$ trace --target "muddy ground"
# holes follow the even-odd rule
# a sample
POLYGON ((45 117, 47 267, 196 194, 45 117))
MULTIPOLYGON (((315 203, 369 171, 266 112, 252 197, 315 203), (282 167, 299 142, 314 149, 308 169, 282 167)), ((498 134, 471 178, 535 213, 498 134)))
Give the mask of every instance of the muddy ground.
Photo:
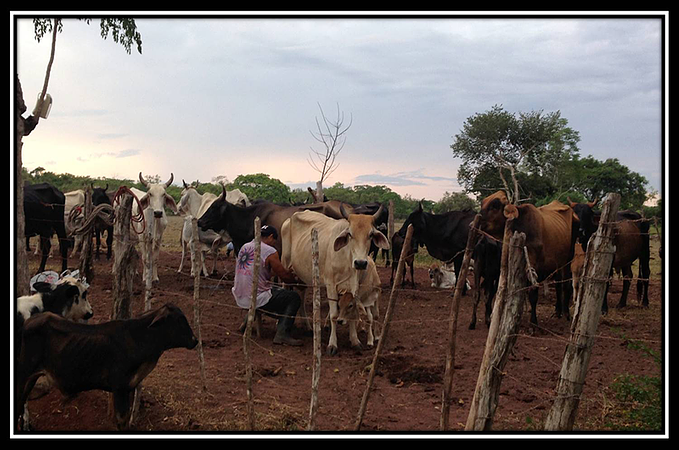
MULTIPOLYGON (((217 273, 200 281, 201 331, 205 365, 205 391, 201 377, 198 350, 175 349, 165 352, 155 368, 142 384, 141 408, 131 433, 185 433, 247 436, 246 371, 242 335, 237 332, 245 311, 237 308, 230 293, 235 261, 222 255, 217 264, 217 273)), ((416 287, 398 290, 393 319, 360 432, 371 433, 422 433, 439 435, 442 391, 452 292, 431 288, 426 268, 415 269, 416 287)), ((650 290, 650 309, 638 305, 633 287, 627 308, 612 311, 601 319, 575 426, 577 432, 610 432, 610 416, 616 405, 610 384, 622 374, 658 376, 663 369, 642 351, 627 346, 632 339, 655 351, 663 351, 662 285, 659 274, 653 274, 650 290)), ((523 311, 521 331, 506 367, 493 428, 495 432, 539 433, 554 398, 554 392, 569 333, 569 322, 554 316, 553 289, 538 305, 539 333, 531 334, 528 326, 529 310, 523 311)), ((299 329, 294 333, 305 342, 301 348, 273 345, 274 319, 263 318, 263 335, 252 341, 254 407, 257 433, 306 433, 311 396, 313 337, 299 329)), ((354 351, 349 346, 348 327, 339 328, 339 354, 322 357, 316 430, 321 437, 325 432, 353 434, 374 350, 354 351)), ((108 392, 89 391, 67 400, 56 390, 29 402, 34 434, 119 434, 108 412, 108 392)), ((449 435, 462 436, 476 383, 487 334, 481 307, 476 330, 468 330, 473 299, 471 291, 462 298, 459 318, 449 435)), ((181 274, 177 273, 181 252, 163 249, 159 266, 160 283, 153 291, 153 308, 172 301, 194 322, 193 278, 189 276, 189 262, 181 274)), ((112 301, 111 261, 95 261, 89 297, 95 311, 91 324, 109 320, 112 301)), ((381 314, 383 319, 389 297, 391 272, 380 258, 377 263, 382 282, 381 314)), ((143 283, 138 275, 132 311, 137 314, 143 310, 143 283)), ((623 285, 617 279, 610 290, 611 304, 615 306, 623 285)), ((323 330, 323 352, 328 341, 328 332, 323 330)), ((51 258, 47 269, 58 264, 51 258)), ((37 257, 31 255, 31 264, 37 264, 37 257)), ((327 304, 323 304, 323 316, 327 315, 327 304)), ((311 311, 310 294, 306 301, 311 311)))

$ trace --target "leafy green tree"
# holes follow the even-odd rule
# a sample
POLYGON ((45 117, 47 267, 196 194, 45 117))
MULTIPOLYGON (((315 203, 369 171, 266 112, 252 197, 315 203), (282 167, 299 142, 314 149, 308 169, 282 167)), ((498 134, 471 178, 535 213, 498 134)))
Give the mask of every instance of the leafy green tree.
POLYGON ((560 112, 546 113, 541 111, 526 113, 513 114, 506 111, 501 106, 495 105, 490 111, 472 116, 463 124, 462 131, 455 136, 455 140, 451 146, 454 156, 463 159, 458 174, 458 179, 465 190, 484 196, 489 193, 481 191, 476 178, 480 176, 487 181, 495 178, 494 184, 508 192, 514 202, 524 195, 525 187, 521 188, 520 179, 528 181, 530 177, 546 178, 551 184, 558 183, 560 174, 559 169, 562 163, 578 153, 579 134, 567 126, 567 120, 561 117, 560 112))
POLYGON ((452 192, 454 193, 445 192, 442 198, 433 205, 433 213, 440 214, 451 211, 459 211, 469 209, 476 210, 478 206, 477 202, 462 192, 452 192))
POLYGON ((270 201, 276 203, 289 203, 291 195, 291 189, 279 180, 271 177, 267 174, 261 173, 256 174, 240 175, 226 188, 239 188, 251 201, 261 199, 270 201))

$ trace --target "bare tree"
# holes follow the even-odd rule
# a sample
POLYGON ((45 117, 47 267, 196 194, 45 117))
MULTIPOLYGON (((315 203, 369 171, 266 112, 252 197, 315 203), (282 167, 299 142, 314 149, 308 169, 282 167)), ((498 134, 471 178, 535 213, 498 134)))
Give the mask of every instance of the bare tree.
POLYGON ((316 198, 321 202, 323 198, 323 182, 337 169, 338 165, 336 159, 346 142, 346 133, 352 124, 353 119, 350 115, 349 123, 345 126, 345 120, 344 113, 340 111, 339 105, 337 105, 337 119, 333 122, 327 118, 322 108, 319 103, 319 109, 321 113, 321 121, 316 117, 317 132, 310 131, 314 139, 323 145, 324 149, 319 151, 311 147, 312 153, 309 154, 308 161, 312 168, 320 173, 320 178, 317 184, 317 189, 316 198))

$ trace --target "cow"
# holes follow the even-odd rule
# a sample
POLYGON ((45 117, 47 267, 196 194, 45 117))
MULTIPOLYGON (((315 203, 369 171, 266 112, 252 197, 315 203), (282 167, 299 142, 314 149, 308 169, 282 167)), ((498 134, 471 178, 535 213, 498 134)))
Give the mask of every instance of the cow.
MULTIPOLYGON (((392 260, 392 268, 391 272, 390 285, 393 285, 394 280, 405 239, 406 227, 404 226, 392 236, 391 244, 392 260)), ((413 290, 416 286, 414 278, 414 254, 418 252, 417 242, 411 238, 411 249, 404 257, 404 273, 402 279, 401 287, 405 286, 406 280, 406 275, 405 270, 408 266, 410 270, 411 283, 413 290)))
MULTIPOLYGON (((584 267, 585 253, 580 243, 576 243, 573 261, 571 263, 572 280, 573 292, 573 299, 577 299, 578 294, 580 286, 580 279, 582 275, 582 271, 584 267)), ((602 310, 604 309, 602 304, 602 310)))
MULTIPOLYGON (((250 206, 244 207, 231 204, 227 199, 227 192, 223 185, 221 195, 214 201, 203 215, 198 219, 198 226, 203 230, 213 230, 219 233, 226 231, 232 239, 236 256, 242 245, 254 239, 254 217, 259 217, 262 225, 269 225, 281 231, 283 223, 296 212, 307 210, 313 210, 325 214, 334 214, 334 204, 332 205, 322 203, 318 204, 295 206, 280 205, 266 201, 254 201, 250 206)), ((281 256, 282 254, 281 236, 280 232, 275 247, 281 256)))
POLYGON ((170 303, 132 319, 111 321, 92 325, 72 322, 52 313, 45 313, 34 316, 25 323, 21 350, 16 372, 15 413, 19 426, 21 409, 38 378, 43 375, 49 376, 60 391, 66 396, 71 397, 81 392, 91 390, 102 390, 113 393, 115 415, 118 429, 126 429, 129 423, 131 395, 139 384, 154 368, 163 352, 175 348, 193 349, 198 343, 185 316, 179 308, 170 303))
POLYGON ((330 310, 331 332, 327 353, 332 356, 338 354, 336 328, 339 317, 346 317, 344 313, 348 307, 359 295, 361 275, 370 266, 368 253, 371 240, 380 248, 389 248, 389 243, 386 237, 375 228, 373 220, 377 215, 349 214, 340 206, 344 219, 335 219, 314 211, 302 211, 294 214, 282 225, 281 234, 283 244, 282 263, 289 270, 293 270, 299 279, 308 286, 313 284, 311 257, 311 231, 315 228, 318 234, 320 284, 325 287, 330 310))
MULTIPOLYGON (((178 207, 179 213, 185 217, 182 233, 180 237, 180 243, 182 247, 182 255, 178 272, 182 271, 187 246, 192 240, 192 219, 201 217, 218 197, 214 194, 208 192, 201 194, 192 186, 187 185, 182 179, 184 187, 178 207)), ((202 268, 204 275, 209 276, 205 264, 205 253, 209 252, 213 253, 215 257, 213 267, 213 273, 215 270, 217 255, 219 249, 226 246, 231 242, 231 238, 226 231, 217 232, 213 230, 204 230, 198 227, 200 252, 202 268)), ((246 195, 236 188, 235 190, 230 191, 226 191, 226 200, 230 203, 245 207, 250 205, 250 202, 246 195)), ((191 269, 191 275, 194 276, 193 263, 191 269)))
POLYGON ((356 349, 362 349, 363 347, 358 337, 356 323, 364 314, 366 318, 366 323, 367 339, 366 343, 368 348, 374 348, 375 341, 379 339, 379 334, 376 330, 376 321, 379 317, 379 299, 381 292, 381 281, 378 274, 375 263, 371 258, 368 258, 368 266, 366 270, 359 273, 359 286, 358 295, 346 304, 345 307, 340 309, 338 313, 337 322, 341 324, 348 322, 350 330, 349 334, 351 346, 356 349))
MULTIPOLYGON (((94 232, 96 240, 96 244, 95 259, 99 259, 100 252, 101 236, 105 230, 107 234, 106 245, 107 243, 107 251, 106 256, 107 260, 110 260, 112 255, 113 239, 113 225, 106 225, 97 220, 94 228, 94 232)), ((107 192, 108 184, 103 188, 95 187, 91 183, 92 195, 92 203, 94 207, 96 207, 103 204, 112 205, 112 201, 107 192)))
MULTIPOLYGON (((175 213, 178 212, 176 203, 172 197, 166 193, 166 188, 170 186, 174 178, 172 173, 168 182, 163 184, 159 183, 149 183, 145 180, 140 171, 139 178, 142 185, 147 188, 146 192, 140 190, 135 188, 130 189, 137 198, 143 212, 145 227, 143 235, 140 241, 140 248, 142 256, 143 270, 143 279, 147 280, 147 261, 148 255, 147 242, 150 242, 152 246, 152 281, 155 282, 159 281, 157 269, 157 265, 161 243, 164 231, 167 226, 167 218, 165 212, 166 207, 170 209, 175 213)), ((140 214, 138 203, 133 201, 132 215, 135 216, 140 214)))
MULTIPOLYGON (((37 282, 31 287, 36 293, 19 297, 16 306, 17 314, 14 329, 14 358, 15 362, 19 360, 23 330, 25 321, 37 314, 45 312, 53 313, 75 322, 85 322, 93 316, 93 310, 87 298, 87 284, 71 276, 65 276, 55 284, 44 282, 37 282)), ((22 418, 24 430, 28 425, 28 409, 25 404, 22 418)))
POLYGON ((42 254, 41 261, 37 273, 45 271, 46 261, 51 249, 51 237, 55 232, 59 240, 59 245, 62 262, 61 272, 67 271, 68 249, 68 243, 64 220, 65 196, 59 189, 47 183, 24 186, 24 198, 25 236, 28 238, 36 235, 40 236, 40 246, 42 254))
POLYGON ((469 327, 470 330, 475 329, 477 320, 476 310, 481 298, 482 292, 485 294, 485 320, 486 326, 490 326, 490 321, 493 304, 493 300, 497 291, 500 273, 502 247, 501 243, 485 235, 480 237, 474 248, 472 256, 473 260, 474 282, 475 289, 474 296, 474 305, 472 311, 472 318, 469 327))
MULTIPOLYGON (((623 272, 623 290, 617 308, 622 308, 626 306, 631 280, 633 278, 632 265, 638 258, 639 262, 639 269, 637 285, 637 297, 642 306, 647 307, 649 303, 648 294, 650 271, 650 222, 642 218, 640 214, 629 210, 618 211, 613 232, 613 243, 615 247, 615 253, 611 269, 611 275, 614 270, 623 272)), ((578 203, 572 202, 569 197, 568 202, 580 219, 579 237, 583 252, 586 252, 588 241, 598 228, 600 216, 600 212, 596 212, 593 208, 597 202, 578 203)), ((601 307, 604 313, 608 311, 607 290, 601 307)))
MULTIPOLYGON (((498 191, 482 201, 480 229, 499 241, 503 240, 506 220, 511 219, 510 232, 523 232, 526 236, 525 245, 527 249, 529 262, 537 276, 536 281, 540 283, 550 280, 556 281, 556 315, 560 318, 564 313, 569 320, 570 314, 568 307, 571 291, 570 286, 561 282, 571 279, 570 265, 574 255, 574 250, 579 228, 579 219, 570 206, 554 201, 538 208, 531 204, 514 205, 509 203, 506 194, 502 191, 498 191)), ((538 324, 536 312, 538 293, 538 289, 530 289, 529 298, 531 306, 531 325, 536 329, 538 324)))
POLYGON ((67 236, 69 236, 69 244, 73 245, 70 257, 75 257, 76 253, 82 249, 83 241, 83 235, 78 235, 72 236, 74 230, 82 224, 84 219, 83 212, 85 201, 85 192, 81 189, 76 190, 65 193, 65 205, 64 212, 65 228, 67 236))
MULTIPOLYGON (((441 214, 434 214, 423 211, 421 201, 417 209, 411 213, 405 221, 404 227, 413 224, 413 239, 421 246, 425 246, 431 256, 445 263, 453 263, 456 277, 459 276, 470 227, 476 214, 473 210, 452 211, 441 214)), ((467 292, 465 286, 462 293, 467 292)))

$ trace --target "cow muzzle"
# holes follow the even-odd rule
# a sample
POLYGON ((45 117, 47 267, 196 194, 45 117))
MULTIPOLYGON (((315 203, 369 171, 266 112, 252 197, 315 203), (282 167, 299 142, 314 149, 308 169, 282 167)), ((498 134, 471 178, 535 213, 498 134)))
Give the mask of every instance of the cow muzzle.
POLYGON ((161 210, 154 210, 154 214, 153 212, 155 218, 161 218, 163 215, 163 211, 161 210))
POLYGON ((367 260, 354 260, 354 268, 358 270, 366 270, 368 265, 368 264, 367 260))

